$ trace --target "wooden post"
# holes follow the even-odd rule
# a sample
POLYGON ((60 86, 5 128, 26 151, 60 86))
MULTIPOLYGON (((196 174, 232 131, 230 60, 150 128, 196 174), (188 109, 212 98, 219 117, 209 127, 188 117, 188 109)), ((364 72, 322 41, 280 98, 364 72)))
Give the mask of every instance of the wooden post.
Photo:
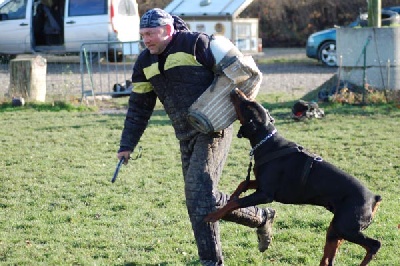
POLYGON ((10 61, 10 83, 9 94, 16 97, 20 96, 32 101, 45 102, 46 92, 46 78, 47 64, 46 59, 40 56, 25 56, 19 57, 10 61))
POLYGON ((381 0, 368 0, 368 26, 371 27, 381 27, 381 0))

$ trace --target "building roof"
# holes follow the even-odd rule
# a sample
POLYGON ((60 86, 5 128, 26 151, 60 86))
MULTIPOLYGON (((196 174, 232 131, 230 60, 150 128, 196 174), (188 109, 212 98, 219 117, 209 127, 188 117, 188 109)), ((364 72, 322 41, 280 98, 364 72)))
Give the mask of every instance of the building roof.
POLYGON ((253 0, 174 0, 164 8, 166 11, 174 15, 183 16, 224 16, 237 17, 247 6, 253 2, 253 0))

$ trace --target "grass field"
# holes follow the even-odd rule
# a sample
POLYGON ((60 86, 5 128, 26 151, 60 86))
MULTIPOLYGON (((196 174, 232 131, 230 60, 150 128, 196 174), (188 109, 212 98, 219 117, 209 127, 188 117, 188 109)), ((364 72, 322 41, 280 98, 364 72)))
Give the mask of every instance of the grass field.
MULTIPOLYGON (((159 104, 140 143, 143 150, 141 158, 122 167, 118 179, 113 185, 110 181, 117 162, 116 155, 124 118, 124 114, 103 114, 96 111, 49 107, 0 108, 1 171, 0 200, 0 265, 200 265, 185 206, 178 146, 168 119, 159 104)), ((400 148, 400 109, 391 105, 366 106, 362 107, 343 105, 322 105, 327 115, 324 119, 301 122, 293 122, 289 115, 293 100, 280 95, 261 95, 257 98, 275 116, 277 129, 286 137, 297 142, 348 172, 356 176, 372 190, 383 197, 383 201, 372 225, 366 230, 366 234, 382 241, 382 249, 371 265, 398 265, 399 258, 400 148)), ((258 253, 255 230, 221 221, 221 235, 226 265, 318 265, 322 254, 326 229, 333 215, 320 207, 287 205, 272 203, 278 214, 274 227, 274 242, 266 253, 258 253)), ((235 138, 220 186, 221 190, 229 193, 245 178, 250 147, 247 140, 235 138)), ((337 258, 337 265, 358 265, 366 252, 352 243, 343 243, 337 258)), ((124 105, 128 99, 114 99, 116 105, 124 105)))

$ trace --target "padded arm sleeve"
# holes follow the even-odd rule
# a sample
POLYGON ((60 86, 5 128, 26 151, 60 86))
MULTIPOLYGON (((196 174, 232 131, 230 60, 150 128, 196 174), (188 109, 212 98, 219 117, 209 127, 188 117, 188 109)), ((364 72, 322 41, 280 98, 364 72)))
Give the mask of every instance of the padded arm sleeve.
POLYGON ((248 96, 254 99, 258 92, 262 79, 262 74, 252 57, 243 55, 228 39, 222 36, 213 36, 210 46, 216 63, 215 67, 217 74, 224 75, 231 80, 234 85, 248 96), (249 91, 253 95, 248 95, 249 91))

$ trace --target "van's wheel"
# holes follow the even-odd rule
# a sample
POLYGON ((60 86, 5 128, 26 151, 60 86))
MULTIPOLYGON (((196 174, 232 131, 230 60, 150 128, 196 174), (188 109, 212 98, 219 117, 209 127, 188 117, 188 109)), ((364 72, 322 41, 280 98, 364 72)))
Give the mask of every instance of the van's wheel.
POLYGON ((324 65, 331 67, 336 67, 337 65, 336 43, 335 41, 334 41, 329 41, 325 43, 320 47, 318 55, 319 55, 319 58, 324 65))
POLYGON ((0 54, 0 63, 3 64, 8 64, 12 59, 16 58, 16 55, 2 54, 0 54))
POLYGON ((123 60, 123 54, 120 52, 115 52, 112 50, 113 51, 109 51, 108 56, 108 61, 111 62, 122 62, 123 60))

